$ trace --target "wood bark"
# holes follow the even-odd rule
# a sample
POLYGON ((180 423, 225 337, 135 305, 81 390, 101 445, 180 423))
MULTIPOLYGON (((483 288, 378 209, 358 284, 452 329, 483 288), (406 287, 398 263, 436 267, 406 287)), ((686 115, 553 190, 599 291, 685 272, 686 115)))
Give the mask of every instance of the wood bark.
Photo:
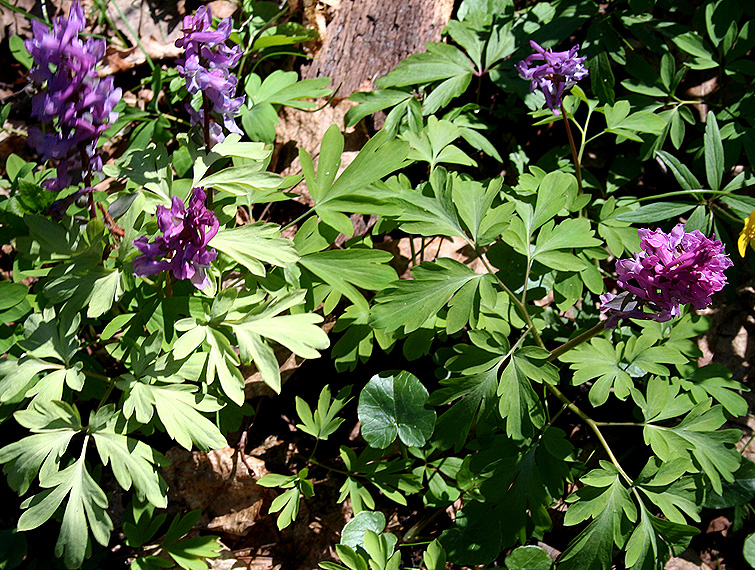
POLYGON ((371 89, 375 79, 389 72, 403 59, 414 53, 424 52, 426 42, 440 40, 442 30, 450 18, 454 4, 453 0, 340 0, 334 15, 325 28, 320 49, 316 53, 312 62, 302 69, 303 78, 330 77, 334 88, 340 86, 338 98, 346 98, 354 91, 371 89))

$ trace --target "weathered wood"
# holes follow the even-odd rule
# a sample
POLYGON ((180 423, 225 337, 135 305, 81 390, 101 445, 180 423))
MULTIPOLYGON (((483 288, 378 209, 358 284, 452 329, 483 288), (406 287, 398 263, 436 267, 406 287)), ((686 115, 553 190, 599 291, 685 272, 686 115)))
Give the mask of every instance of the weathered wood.
POLYGON ((335 7, 335 14, 326 27, 321 47, 315 54, 313 61, 302 68, 303 78, 330 77, 334 87, 341 86, 337 97, 346 97, 356 90, 370 89, 374 80, 392 70, 401 60, 414 53, 425 51, 425 44, 430 41, 439 41, 442 30, 450 18, 454 4, 453 0, 341 0, 335 7))

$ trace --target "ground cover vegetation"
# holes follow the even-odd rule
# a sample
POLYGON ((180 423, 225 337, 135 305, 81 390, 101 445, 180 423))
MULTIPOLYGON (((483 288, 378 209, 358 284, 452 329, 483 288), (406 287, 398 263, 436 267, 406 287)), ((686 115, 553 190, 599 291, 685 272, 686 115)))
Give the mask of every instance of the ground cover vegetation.
MULTIPOLYGON (((755 118, 753 5, 745 0, 708 0, 689 5, 667 0, 515 2, 508 0, 462 0, 439 42, 404 60, 367 92, 354 93, 345 123, 326 130, 317 159, 300 149, 301 173, 283 176, 268 170, 281 106, 313 110, 338 87, 279 67, 314 34, 276 3, 243 0, 234 16, 219 20, 204 5, 185 17, 175 66, 150 65, 141 82, 161 94, 140 111, 123 103, 117 78, 97 75, 107 42, 87 34, 87 15, 79 4, 49 21, 34 20, 33 37, 9 41, 33 86, 28 143, 37 153, 33 162, 11 154, 5 162, 0 217, 5 268, 0 287, 0 421, 4 425, 0 463, 18 502, 3 515, 1 567, 205 568, 221 547, 218 533, 193 530, 201 513, 171 510, 164 474, 170 447, 207 451, 235 444, 242 456, 250 422, 263 437, 268 428, 256 418, 289 402, 304 453, 258 482, 272 491, 278 529, 287 529, 329 484, 334 505, 349 501, 353 515, 324 570, 505 566, 511 570, 661 568, 699 535, 703 509, 725 511, 739 538, 723 560, 727 569, 755 563, 755 535, 745 536, 752 519, 755 465, 736 448, 744 434, 726 421, 749 414, 743 385, 721 364, 698 365, 698 340, 710 323, 696 312, 730 296, 753 269, 755 118), (383 125, 343 169, 344 129, 362 121, 383 125), (283 383, 277 351, 280 347, 319 367, 305 382, 283 383), (279 396, 246 398, 244 368, 252 365, 279 396), (408 271, 400 275, 387 241, 404 239, 411 249, 408 271), (284 205, 305 191, 312 207, 287 210, 284 205), (120 136, 122 151, 103 157, 103 144, 120 136), (696 96, 688 91, 706 80, 716 88, 696 96), (439 256, 442 243, 455 243, 459 255, 439 256), (358 418, 359 432, 349 437, 343 421, 358 418), (103 176, 120 182, 106 192, 96 188, 103 176), (356 218, 370 220, 366 230, 354 231, 356 218)), ((9 102, 2 109, 3 121, 20 108, 9 102)))

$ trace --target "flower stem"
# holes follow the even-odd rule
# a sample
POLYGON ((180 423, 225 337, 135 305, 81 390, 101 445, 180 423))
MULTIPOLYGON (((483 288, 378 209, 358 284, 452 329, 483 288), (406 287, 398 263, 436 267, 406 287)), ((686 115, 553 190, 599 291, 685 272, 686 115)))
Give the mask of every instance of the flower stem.
POLYGON ((572 133, 570 125, 564 105, 562 100, 561 105, 561 114, 564 122, 573 158, 578 186, 578 195, 583 194, 582 182, 581 167, 574 139, 572 133))
POLYGON ((566 352, 579 345, 589 340, 598 334, 605 330, 605 322, 601 321, 593 327, 553 350, 547 360, 548 361, 553 361, 566 352))
POLYGON ((526 307, 506 285, 500 278, 490 265, 483 253, 476 249, 475 252, 489 273, 494 276, 502 288, 514 303, 530 329, 537 344, 540 348, 546 348, 528 312, 526 307))
POLYGON ((598 424, 569 399, 556 387, 549 384, 545 384, 548 390, 570 409, 574 413, 587 424, 594 433, 608 456, 610 461, 614 465, 621 476, 632 486, 634 482, 623 469, 615 456, 600 430, 598 424))

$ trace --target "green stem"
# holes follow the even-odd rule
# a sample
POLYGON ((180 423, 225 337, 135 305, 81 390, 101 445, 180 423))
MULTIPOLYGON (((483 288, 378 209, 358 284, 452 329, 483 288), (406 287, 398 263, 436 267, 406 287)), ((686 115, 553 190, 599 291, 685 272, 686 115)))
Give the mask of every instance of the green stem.
POLYGON ((729 221, 739 225, 743 224, 743 220, 739 218, 734 217, 721 207, 714 203, 710 203, 710 207, 718 212, 722 216, 729 219, 729 221))
POLYGON ((114 5, 121 19, 126 26, 128 30, 134 38, 137 45, 144 55, 146 62, 152 71, 156 70, 155 69, 155 65, 153 61, 146 50, 141 42, 138 34, 134 30, 125 16, 123 12, 117 2, 111 3, 114 5))
POLYGON ((281 228, 281 232, 293 226, 310 215, 314 212, 314 209, 308 209, 307 211, 298 217, 281 228))
POLYGON ((538 346, 544 349, 546 348, 528 312, 526 307, 498 276, 488 262, 483 253, 476 249, 475 250, 477 255, 489 273, 493 275, 503 289, 514 303, 530 329, 538 346))
POLYGON ((310 458, 308 461, 312 464, 330 471, 341 474, 347 476, 352 477, 356 475, 347 471, 335 468, 321 463, 314 459, 310 458))
POLYGON ((599 334, 605 330, 605 323, 601 321, 593 327, 553 350, 547 360, 548 361, 552 361, 556 359, 566 352, 599 334))
POLYGON ((610 461, 614 465, 621 476, 629 483, 630 487, 633 485, 633 481, 623 469, 618 461, 599 428, 598 424, 570 400, 556 387, 550 384, 546 384, 547 389, 587 424, 594 433, 608 456, 610 461))
POLYGON ((596 420, 595 424, 600 427, 645 427, 647 424, 632 422, 597 422, 596 420))
POLYGON ((106 390, 98 404, 96 410, 99 410, 104 404, 107 400, 111 394, 115 386, 116 382, 114 378, 108 378, 109 384, 106 390))
POLYGON ((695 190, 691 190, 675 191, 643 197, 636 198, 624 204, 629 204, 650 200, 654 200, 661 198, 693 194, 706 194, 721 195, 730 194, 732 191, 718 191, 702 189, 695 190))
POLYGON ((6 0, 0 0, 0 6, 2 6, 9 10, 19 14, 27 19, 31 19, 36 20, 48 24, 48 22, 42 18, 40 18, 32 13, 17 7, 6 0))
POLYGON ((581 169, 580 162, 568 118, 562 101, 561 106, 561 112, 566 130, 573 158, 578 186, 578 195, 583 194, 581 169))
POLYGON ((753 440, 755 438, 755 434, 753 434, 747 442, 745 446, 744 445, 741 451, 741 454, 744 455, 744 453, 747 448, 753 440))

